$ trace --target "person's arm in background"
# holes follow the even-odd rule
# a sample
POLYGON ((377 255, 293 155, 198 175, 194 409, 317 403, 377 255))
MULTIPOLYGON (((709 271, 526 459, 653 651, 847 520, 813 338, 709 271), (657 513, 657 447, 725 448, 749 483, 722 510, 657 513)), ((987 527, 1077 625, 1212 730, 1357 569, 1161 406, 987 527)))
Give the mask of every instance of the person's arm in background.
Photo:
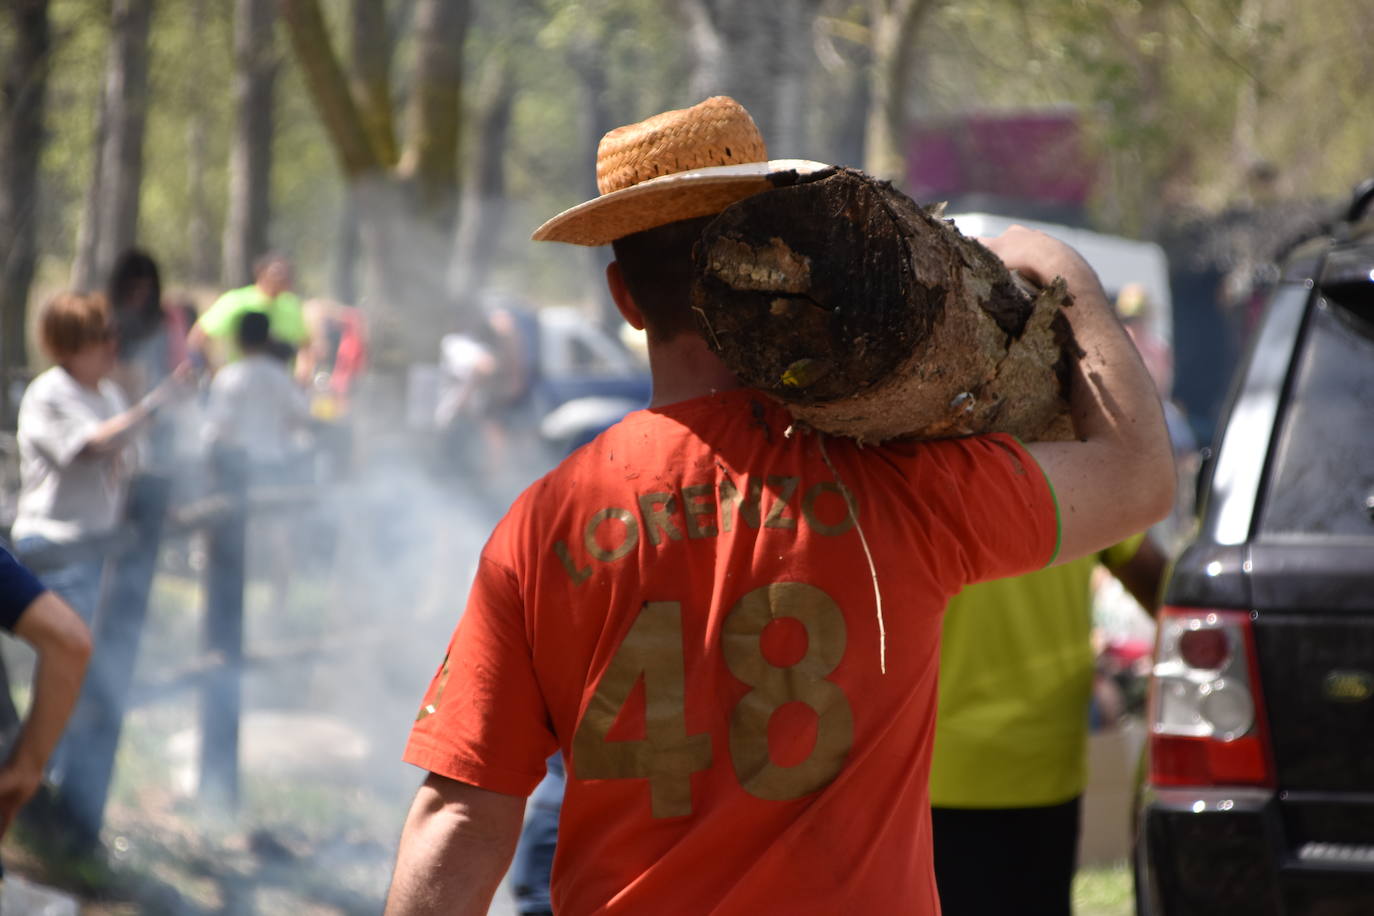
POLYGON ((100 423, 89 435, 77 455, 91 457, 105 455, 117 451, 125 445, 129 437, 152 418, 160 407, 187 392, 193 380, 193 373, 188 363, 177 368, 135 404, 124 411, 100 423))
POLYGON ((198 320, 187 333, 185 343, 188 359, 194 362, 199 361, 202 366, 208 366, 209 362, 208 346, 209 342, 209 336, 198 320))
POLYGON ((1085 354, 1076 364, 1069 402, 1080 441, 1027 443, 1027 448, 1041 466, 1055 491, 1060 513, 1061 538, 1058 562, 1065 562, 1098 551, 1154 524, 1171 511, 1176 483, 1172 451, 1155 387, 1133 344, 1114 315, 1095 272, 1072 248, 1044 234, 1015 225, 997 238, 979 239, 1009 266, 1041 286, 1062 276, 1075 302, 1065 313, 1085 354))
POLYGON ((308 336, 297 344, 293 376, 299 386, 309 388, 313 383, 317 361, 316 353, 312 338, 308 336))
POLYGON ((219 341, 236 333, 238 321, 243 310, 236 307, 231 299, 233 290, 222 295, 198 317, 187 333, 186 346, 189 360, 197 372, 211 372, 223 364, 224 360, 219 341))
POLYGON ((14 625, 14 634, 35 648, 37 660, 33 681, 32 702, 19 736, 8 758, 0 768, 0 836, 9 827, 19 809, 33 795, 41 781, 43 770, 75 705, 92 648, 90 633, 79 616, 52 591, 43 591, 28 604, 14 625))
POLYGON ((493 792, 431 773, 418 791, 405 824, 385 911, 386 916, 418 916, 422 914, 452 914, 458 916, 485 916, 501 880, 509 866, 523 821, 525 798, 493 792))
POLYGON ((1157 616, 1161 598, 1161 589, 1168 563, 1168 557, 1150 535, 1146 534, 1139 547, 1130 559, 1119 565, 1107 565, 1108 569, 1151 617, 1157 616))

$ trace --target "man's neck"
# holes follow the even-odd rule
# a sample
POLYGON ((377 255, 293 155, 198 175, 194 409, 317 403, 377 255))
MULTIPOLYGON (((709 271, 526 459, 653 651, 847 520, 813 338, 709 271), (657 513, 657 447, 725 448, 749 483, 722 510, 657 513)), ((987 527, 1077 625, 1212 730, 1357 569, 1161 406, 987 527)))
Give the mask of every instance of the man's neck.
POLYGON ((649 340, 649 356, 654 392, 649 406, 657 407, 742 387, 742 383, 709 348, 704 340, 694 333, 682 333, 667 341, 649 340))

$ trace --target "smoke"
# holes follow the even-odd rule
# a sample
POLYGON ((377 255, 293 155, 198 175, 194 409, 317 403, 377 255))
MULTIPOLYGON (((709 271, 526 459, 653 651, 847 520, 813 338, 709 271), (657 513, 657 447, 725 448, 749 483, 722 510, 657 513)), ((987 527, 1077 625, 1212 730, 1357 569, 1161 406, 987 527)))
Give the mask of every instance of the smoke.
MULTIPOLYGON (((398 424, 402 406, 379 394, 359 397, 345 421, 353 463, 316 461, 326 479, 315 486, 273 487, 274 498, 256 500, 246 528, 243 663, 234 667, 204 649, 206 582, 216 558, 203 532, 181 528, 177 514, 213 493, 199 431, 204 418, 194 398, 177 410, 167 437, 176 446, 164 468, 176 471, 174 506, 161 552, 101 839, 111 861, 113 895, 133 897, 147 912, 376 913, 381 907, 405 813, 422 774, 399 759, 418 705, 460 615, 481 548, 493 524, 520 487, 548 467, 532 429, 533 419, 496 440, 480 418, 467 418, 447 436, 398 424), (237 807, 205 789, 206 774, 225 771, 229 760, 202 760, 204 725, 224 726, 233 710, 207 700, 206 685, 214 678, 237 678, 241 685, 237 807)), ((492 912, 501 912, 509 896, 502 892, 492 912)))

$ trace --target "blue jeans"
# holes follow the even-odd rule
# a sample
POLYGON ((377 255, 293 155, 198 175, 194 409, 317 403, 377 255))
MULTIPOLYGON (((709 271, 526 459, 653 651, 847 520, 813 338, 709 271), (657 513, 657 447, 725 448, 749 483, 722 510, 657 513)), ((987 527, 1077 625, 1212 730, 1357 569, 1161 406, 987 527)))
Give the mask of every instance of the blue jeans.
POLYGON ((17 557, 28 566, 46 587, 55 592, 79 614, 88 626, 92 625, 100 603, 104 556, 92 550, 78 548, 69 559, 53 563, 53 555, 65 548, 42 537, 30 536, 18 540, 14 545, 17 557))
MULTIPOLYGON (((61 546, 41 537, 24 537, 15 543, 15 551, 22 561, 31 556, 36 560, 32 569, 42 583, 57 594, 79 614, 88 626, 92 627, 101 602, 104 557, 100 550, 77 548, 69 554, 61 546)), ((102 688, 94 675, 89 672, 82 689, 82 695, 63 735, 50 757, 46 774, 49 782, 61 792, 73 752, 74 734, 79 732, 83 716, 89 717, 87 695, 102 688)))
POLYGON ((558 824, 565 784, 564 764, 560 754, 556 753, 547 760, 548 773, 530 796, 530 809, 518 842, 511 870, 512 890, 520 914, 551 913, 550 890, 550 877, 557 838, 558 824))

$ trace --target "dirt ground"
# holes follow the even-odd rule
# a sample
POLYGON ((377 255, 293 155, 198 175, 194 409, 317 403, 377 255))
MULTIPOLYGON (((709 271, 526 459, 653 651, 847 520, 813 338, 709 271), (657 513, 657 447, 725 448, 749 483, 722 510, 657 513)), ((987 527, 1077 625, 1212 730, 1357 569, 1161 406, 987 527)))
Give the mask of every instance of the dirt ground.
MULTIPOLYGON (((294 554, 285 599, 270 579, 273 557, 262 545, 282 543, 261 524, 250 527, 238 763, 239 804, 230 811, 210 804, 199 789, 201 674, 218 662, 202 651, 204 546, 191 539, 166 544, 152 594, 101 836, 102 853, 91 860, 57 854, 41 833, 17 824, 0 849, 8 874, 78 895, 82 914, 265 914, 376 914, 382 906, 404 814, 422 774, 399 759, 415 712, 459 615, 477 555, 493 520, 490 510, 456 489, 438 490, 420 478, 394 476, 373 483, 355 482, 325 516, 307 513, 270 523, 285 526, 294 554)), ((6 640, 4 648, 20 703, 30 664, 21 645, 6 640)), ((514 913, 503 890, 491 912, 514 913)))

